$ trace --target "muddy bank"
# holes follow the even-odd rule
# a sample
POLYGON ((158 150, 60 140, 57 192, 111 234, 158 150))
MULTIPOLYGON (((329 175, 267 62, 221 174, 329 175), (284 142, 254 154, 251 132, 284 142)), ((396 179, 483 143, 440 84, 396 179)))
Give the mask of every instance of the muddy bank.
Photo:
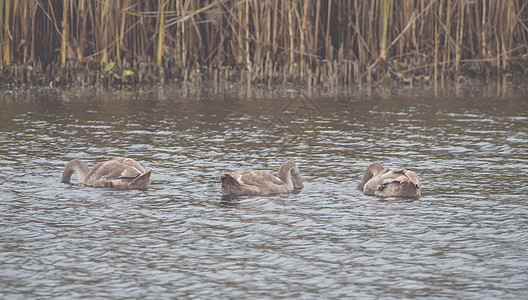
POLYGON ((261 84, 247 84, 243 82, 239 82, 220 80, 210 80, 202 74, 192 83, 173 80, 166 80, 163 86, 157 83, 140 83, 102 86, 83 84, 57 85, 53 84, 35 85, 10 85, 0 88, 0 104, 4 102, 19 102, 23 99, 40 102, 45 98, 48 103, 75 102, 90 102, 108 93, 115 95, 115 99, 127 99, 134 97, 141 99, 147 99, 158 98, 163 101, 173 102, 176 98, 185 101, 209 101, 230 103, 235 100, 256 98, 263 99, 274 99, 281 98, 294 99, 298 98, 307 99, 327 98, 339 102, 354 99, 374 98, 381 99, 391 96, 405 97, 414 97, 442 99, 446 97, 453 97, 463 99, 489 99, 494 101, 510 97, 525 97, 528 93, 528 81, 526 77, 505 75, 499 77, 475 78, 460 76, 455 80, 445 80, 442 85, 440 81, 435 85, 432 81, 421 78, 416 79, 409 83, 401 79, 389 81, 385 79, 383 83, 379 82, 334 87, 310 86, 289 82, 269 86, 261 84))
POLYGON ((104 65, 94 62, 80 62, 69 59, 64 65, 57 63, 44 67, 39 63, 29 62, 25 64, 0 65, 0 87, 4 88, 26 86, 88 86, 111 87, 174 83, 193 85, 201 85, 207 83, 218 85, 236 84, 262 88, 273 88, 284 87, 300 89, 304 88, 329 89, 352 88, 365 85, 385 87, 400 86, 443 86, 450 83, 458 83, 470 80, 493 81, 503 77, 512 82, 524 81, 528 72, 528 56, 508 61, 505 67, 493 61, 475 61, 461 62, 458 74, 454 69, 443 66, 437 66, 435 74, 434 66, 418 67, 396 61, 384 62, 376 62, 370 65, 361 64, 355 61, 344 60, 340 62, 319 61, 303 67, 302 74, 297 64, 290 72, 290 67, 270 62, 265 64, 265 69, 251 70, 243 65, 231 65, 199 66, 188 70, 168 60, 162 68, 150 63, 140 62, 131 63, 123 62, 122 67, 112 63, 104 65))

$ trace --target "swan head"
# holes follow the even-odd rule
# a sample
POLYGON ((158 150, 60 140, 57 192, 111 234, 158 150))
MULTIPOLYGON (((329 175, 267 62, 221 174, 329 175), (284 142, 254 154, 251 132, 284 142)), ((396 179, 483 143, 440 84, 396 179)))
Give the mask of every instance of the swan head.
POLYGON ((108 188, 125 189, 136 189, 143 190, 147 189, 150 181, 150 177, 153 169, 147 169, 149 170, 137 177, 132 179, 133 180, 127 179, 115 179, 108 181, 104 186, 108 188))
POLYGON ((152 170, 150 167, 145 173, 140 176, 139 176, 132 181, 131 184, 131 188, 134 189, 146 189, 148 186, 150 181, 151 173, 152 175, 152 170))
POLYGON ((299 169, 296 164, 293 169, 292 167, 291 175, 293 187, 296 189, 303 189, 304 187, 300 173, 299 169))

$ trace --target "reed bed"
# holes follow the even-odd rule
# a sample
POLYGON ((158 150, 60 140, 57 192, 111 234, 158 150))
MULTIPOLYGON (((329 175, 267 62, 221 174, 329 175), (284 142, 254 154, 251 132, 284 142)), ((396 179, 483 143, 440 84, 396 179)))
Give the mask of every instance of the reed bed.
POLYGON ((336 87, 388 80, 415 81, 421 78, 437 83, 463 75, 494 76, 512 72, 523 73, 528 67, 528 0, 374 0, 370 1, 338 0, 135 0, 2 0, 0 4, 0 59, 1 83, 111 83, 162 82, 166 80, 193 82, 205 80, 241 82, 264 85, 291 83, 306 86, 336 87))

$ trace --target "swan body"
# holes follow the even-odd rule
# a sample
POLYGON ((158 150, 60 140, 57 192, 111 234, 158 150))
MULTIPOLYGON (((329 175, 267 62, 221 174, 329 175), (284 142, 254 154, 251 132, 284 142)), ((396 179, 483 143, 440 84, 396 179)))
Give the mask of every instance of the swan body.
POLYGON ((230 173, 225 173, 220 176, 222 196, 265 195, 287 193, 291 193, 295 187, 295 189, 302 189, 303 187, 301 176, 298 168, 293 160, 288 160, 283 163, 279 169, 277 176, 275 176, 267 172, 254 170, 252 171, 241 171, 230 173))
POLYGON ((61 183, 69 183, 73 172, 77 173, 78 179, 83 185, 94 187, 107 187, 119 189, 146 189, 149 184, 152 169, 144 170, 139 163, 132 159, 121 157, 99 163, 91 170, 83 161, 76 159, 69 161, 64 170, 62 176, 61 183))
POLYGON ((396 168, 384 168, 380 163, 372 163, 365 171, 361 181, 357 187, 360 190, 366 195, 371 195, 383 197, 394 197, 417 198, 421 197, 421 180, 415 172, 404 169, 396 168))

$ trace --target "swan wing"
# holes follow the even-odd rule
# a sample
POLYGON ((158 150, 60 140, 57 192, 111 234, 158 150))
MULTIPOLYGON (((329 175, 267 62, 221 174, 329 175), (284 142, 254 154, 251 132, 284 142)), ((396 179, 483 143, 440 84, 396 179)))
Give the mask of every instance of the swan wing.
POLYGON ((145 171, 141 165, 136 161, 134 159, 128 158, 119 157, 114 159, 113 160, 121 163, 129 167, 131 167, 140 171, 142 174, 146 172, 145 171))
POLYGON ((411 182, 415 186, 419 188, 420 187, 421 179, 417 176, 415 172, 404 169, 392 168, 388 168, 381 174, 382 184, 385 184, 395 182, 401 183, 406 182, 411 182))
POLYGON ((421 179, 415 172, 411 171, 405 170, 405 174, 406 176, 413 184, 415 186, 418 188, 420 188, 422 180, 421 179))
POLYGON ((261 186, 270 184, 277 185, 284 185, 284 182, 275 176, 267 172, 263 171, 239 171, 241 172, 236 172, 229 174, 234 178, 241 184, 245 185, 261 187, 261 186))
POLYGON ((387 168, 380 174, 381 184, 386 184, 394 182, 401 182, 401 181, 406 179, 404 172, 406 170, 394 168, 387 168))
POLYGON ((91 180, 96 180, 101 178, 108 179, 136 178, 137 177, 144 173, 143 168, 139 169, 129 162, 124 164, 122 160, 109 160, 98 164, 92 169, 89 175, 91 180))

